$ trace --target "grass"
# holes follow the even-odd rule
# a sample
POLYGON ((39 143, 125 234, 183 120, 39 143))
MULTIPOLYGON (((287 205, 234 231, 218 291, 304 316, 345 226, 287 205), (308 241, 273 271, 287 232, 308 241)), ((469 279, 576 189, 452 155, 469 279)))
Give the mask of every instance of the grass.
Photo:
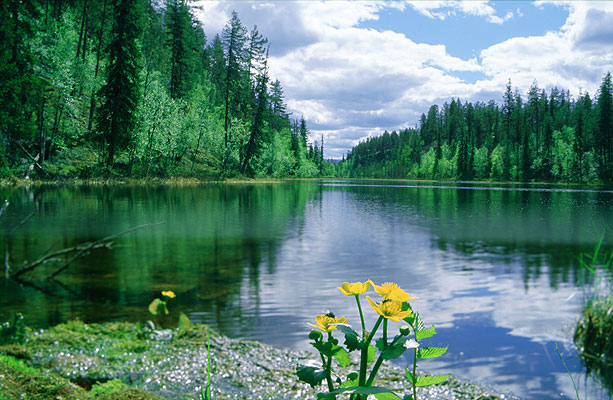
POLYGON ((584 311, 583 316, 575 328, 574 340, 579 350, 579 356, 589 373, 594 373, 602 383, 609 393, 613 393, 613 294, 606 297, 590 301, 584 311))

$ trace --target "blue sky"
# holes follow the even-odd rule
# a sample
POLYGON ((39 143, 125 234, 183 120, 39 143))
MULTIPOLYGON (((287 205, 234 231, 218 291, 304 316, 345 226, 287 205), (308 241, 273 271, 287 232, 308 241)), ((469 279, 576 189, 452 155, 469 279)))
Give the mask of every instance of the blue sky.
POLYGON ((312 1, 198 1, 200 18, 209 38, 220 32, 234 9, 249 31, 255 24, 271 44, 269 65, 272 78, 281 80, 289 109, 295 117, 305 116, 311 132, 311 141, 324 137, 326 158, 339 158, 355 144, 369 136, 416 125, 420 115, 433 104, 442 104, 456 97, 466 101, 500 101, 508 79, 524 95, 535 80, 540 88, 556 87, 567 89, 576 97, 580 90, 595 93, 604 74, 613 68, 613 2, 563 1, 312 1))

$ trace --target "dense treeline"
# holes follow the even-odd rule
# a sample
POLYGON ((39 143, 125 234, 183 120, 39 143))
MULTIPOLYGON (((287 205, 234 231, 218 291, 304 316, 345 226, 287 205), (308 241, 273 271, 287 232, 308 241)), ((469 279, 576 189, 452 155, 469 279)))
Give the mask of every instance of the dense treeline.
POLYGON ((234 175, 253 176, 318 176, 323 168, 323 143, 308 144, 305 119, 292 120, 288 114, 281 83, 270 79, 267 66, 269 43, 255 26, 248 32, 235 12, 221 32, 209 41, 187 0, 5 0, 0 6, 0 176, 22 175, 27 166, 34 165, 32 173, 45 178, 61 176, 87 177, 110 174, 138 176, 192 176, 225 177, 234 175))
POLYGON ((486 103, 478 102, 474 104, 454 99, 440 107, 432 105, 426 114, 422 114, 418 127, 390 133, 386 131, 382 136, 370 138, 354 147, 338 168, 341 176, 354 177, 400 178, 525 181, 611 181, 613 177, 613 95, 611 74, 607 73, 602 82, 595 102, 588 93, 581 94, 575 101, 568 92, 553 88, 548 94, 534 83, 530 88, 525 99, 508 82, 501 107, 493 101, 486 103))

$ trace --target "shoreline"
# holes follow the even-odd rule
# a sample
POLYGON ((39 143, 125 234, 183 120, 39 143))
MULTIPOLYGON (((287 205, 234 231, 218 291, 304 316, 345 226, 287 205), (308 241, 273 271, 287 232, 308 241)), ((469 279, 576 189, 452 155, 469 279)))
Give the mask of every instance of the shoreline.
POLYGON ((164 186, 195 186, 213 184, 265 184, 298 181, 336 180, 349 181, 384 181, 426 183, 470 184, 481 185, 524 185, 528 186, 547 185, 556 185, 572 187, 583 186, 603 190, 611 187, 611 183, 599 182, 531 182, 509 181, 495 181, 483 180, 479 181, 451 180, 417 179, 401 178, 360 178, 326 177, 308 178, 290 177, 274 178, 270 177, 252 178, 237 178, 219 179, 184 177, 176 177, 162 178, 156 177, 136 178, 132 177, 116 178, 107 178, 101 177, 88 179, 72 178, 65 178, 54 180, 28 179, 21 179, 13 177, 0 179, 0 187, 58 186, 112 186, 116 185, 121 186, 157 185, 164 186))
MULTIPOLYGON (((207 380, 207 343, 210 337, 211 376, 213 398, 242 400, 253 399, 315 399, 319 388, 313 389, 298 380, 295 373, 296 365, 317 359, 312 352, 287 350, 248 340, 232 339, 219 334, 200 324, 192 324, 182 328, 153 330, 146 325, 123 322, 111 322, 99 324, 86 324, 79 321, 70 321, 29 335, 25 346, 0 346, 0 353, 23 359, 29 366, 40 369, 46 374, 57 374, 74 383, 91 384, 119 379, 132 387, 163 398, 182 398, 199 399, 200 390, 207 380)), ((441 385, 417 389, 421 400, 475 400, 520 399, 513 396, 494 392, 481 386, 453 378, 441 385)), ((379 383, 392 389, 402 396, 409 388, 403 369, 396 365, 384 364, 379 375, 379 383)))

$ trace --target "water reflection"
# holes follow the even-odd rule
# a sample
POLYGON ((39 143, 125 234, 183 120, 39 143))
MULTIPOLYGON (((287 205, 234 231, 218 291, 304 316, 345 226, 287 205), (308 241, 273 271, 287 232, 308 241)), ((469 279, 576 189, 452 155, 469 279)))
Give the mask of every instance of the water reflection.
MULTIPOLYGON (((232 336, 251 338, 286 347, 307 349, 307 323, 327 308, 358 322, 353 303, 335 288, 344 281, 372 279, 377 282, 396 281, 410 293, 422 297, 413 305, 440 333, 435 340, 451 345, 447 356, 425 366, 509 390, 530 399, 572 397, 573 390, 552 347, 555 340, 561 343, 567 362, 575 373, 582 371, 571 343, 571 330, 579 316, 583 300, 582 278, 576 256, 590 251, 603 233, 610 233, 613 216, 613 191, 570 190, 566 187, 531 186, 433 185, 332 182, 294 182, 247 185, 209 185, 192 187, 110 186, 0 190, 0 198, 8 198, 12 206, 1 220, 0 243, 9 248, 14 262, 45 251, 103 237, 137 225, 161 221, 165 224, 122 237, 112 251, 98 251, 81 260, 60 278, 77 296, 62 288, 47 287, 60 297, 44 296, 33 289, 2 280, 2 289, 9 295, 0 297, 0 319, 7 319, 14 310, 23 312, 31 325, 44 326, 77 317, 89 321, 114 319, 147 320, 146 305, 162 290, 174 290, 179 296, 169 305, 232 336), (33 219, 9 235, 9 230, 33 210, 37 211, 33 219)), ((605 246, 613 245, 609 234, 605 246)))

